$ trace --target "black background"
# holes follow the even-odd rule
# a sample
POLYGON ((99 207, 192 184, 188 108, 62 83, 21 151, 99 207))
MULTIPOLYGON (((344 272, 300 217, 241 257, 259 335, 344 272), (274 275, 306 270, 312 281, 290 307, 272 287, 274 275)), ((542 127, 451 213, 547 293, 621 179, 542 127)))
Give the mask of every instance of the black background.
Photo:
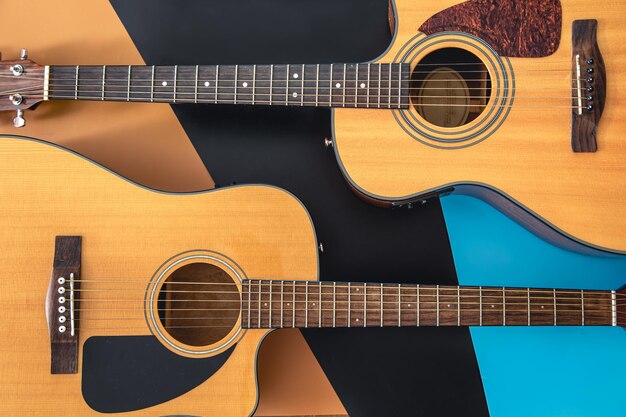
MULTIPOLYGON (((331 134, 329 109, 198 105, 175 105, 173 109, 215 181, 220 185, 235 183, 268 183, 287 189, 299 198, 309 210, 324 250, 320 255, 321 280, 341 280, 457 284, 452 255, 439 202, 434 199, 424 206, 410 210, 393 210, 374 207, 358 199, 345 184, 332 151, 324 147, 324 138, 331 134)), ((384 51, 391 40, 387 18, 387 0, 110 0, 147 64, 163 65, 184 64, 236 64, 361 62, 373 59, 384 51)), ((456 416, 476 416, 489 415, 469 331, 465 328, 307 329, 303 334, 350 415, 355 416, 417 415, 456 416)))

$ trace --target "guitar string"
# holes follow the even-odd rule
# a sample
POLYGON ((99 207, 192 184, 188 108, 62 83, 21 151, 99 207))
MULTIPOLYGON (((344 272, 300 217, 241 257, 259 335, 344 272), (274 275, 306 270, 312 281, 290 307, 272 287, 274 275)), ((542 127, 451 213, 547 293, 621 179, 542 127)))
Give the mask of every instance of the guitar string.
MULTIPOLYGON (((481 87, 466 88, 462 87, 431 87, 427 88, 415 87, 399 88, 391 86, 397 93, 387 94, 390 87, 360 87, 356 86, 336 87, 322 88, 330 92, 321 94, 316 90, 315 94, 308 91, 301 92, 300 96, 333 96, 364 99, 368 90, 379 90, 379 94, 370 95, 370 100, 380 97, 385 98, 390 96, 394 98, 419 97, 428 97, 423 95, 405 95, 400 93, 405 91, 442 90, 466 91, 471 90, 485 90, 481 87), (331 91, 336 89, 353 90, 347 94, 336 94, 331 91)), ((121 94, 115 99, 134 100, 133 94, 144 94, 148 95, 157 94, 174 94, 173 87, 158 87, 153 91, 152 86, 133 86, 129 91, 127 86, 117 85, 108 85, 105 90, 105 94, 121 94), (149 89, 146 91, 137 91, 137 89, 149 89), (159 91, 159 89, 167 89, 167 91, 159 91)), ((238 95, 285 96, 285 91, 276 94, 273 90, 278 89, 284 90, 287 86, 273 86, 270 90, 269 86, 218 86, 217 94, 234 95, 236 89, 238 95), (254 91, 263 89, 268 90, 266 94, 254 91), (242 89, 249 90, 249 92, 239 91, 242 89)), ((102 101, 102 87, 94 90, 81 90, 80 87, 101 87, 101 85, 94 84, 92 85, 80 85, 78 91, 78 98, 75 94, 77 91, 75 87, 67 85, 55 86, 49 89, 49 94, 60 98, 73 99, 85 99, 81 94, 90 93, 100 94, 95 98, 102 101), (72 93, 66 97, 61 93, 72 93)), ((176 95, 197 95, 216 96, 215 87, 202 87, 203 91, 195 91, 195 86, 177 85, 176 90, 176 95), (193 91, 178 91, 182 88, 186 88, 193 91), (213 91, 205 91, 209 88, 213 91)), ((7 95, 25 92, 35 92, 43 94, 43 88, 39 86, 32 86, 0 92, 0 95, 7 95)), ((491 96, 473 96, 438 96, 445 98, 467 97, 472 98, 491 98, 491 96)), ((529 96, 539 98, 577 98, 577 96, 564 97, 546 96, 529 96)), ((570 87, 571 91, 581 90, 586 91, 587 87, 583 86, 579 87, 570 87)), ((291 88, 292 92, 301 90, 300 86, 291 88)), ((564 88, 553 87, 554 90, 561 90, 564 88)), ((309 90, 315 87, 304 87, 309 90)), ((510 88, 509 91, 515 91, 515 88, 510 88)), ((112 98, 105 95, 105 99, 112 98)), ((288 97, 292 95, 287 92, 288 97)), ((443 82, 447 80, 438 80, 443 82)), ((522 98, 526 96, 517 96, 522 98)))
MULTIPOLYGON (((369 101, 372 102, 378 97, 386 99, 414 98, 432 98, 453 99, 453 100, 466 98, 471 99, 490 99, 495 100, 500 99, 511 98, 506 96, 450 95, 400 95, 378 94, 380 95, 370 96, 369 101)), ((132 97, 128 98, 126 91, 118 90, 120 91, 106 91, 109 95, 105 101, 134 101, 146 99, 148 97, 132 97), (111 97, 109 94, 120 93, 120 97, 111 97)), ((195 100, 195 96, 208 96, 207 100, 214 102, 215 92, 192 92, 181 91, 176 93, 177 101, 181 95, 186 95, 194 97, 186 100, 195 100)), ((539 100, 552 99, 572 100, 578 98, 578 96, 515 96, 514 99, 535 99, 539 100)), ((252 95, 259 97, 271 96, 277 101, 275 93, 261 93, 257 92, 253 93, 237 92, 237 99, 239 100, 241 96, 252 95)), ((74 97, 62 95, 63 91, 54 90, 52 93, 48 93, 48 99, 74 99, 74 97)), ((310 94, 306 93, 298 96, 306 97, 310 99, 314 96, 332 96, 332 98, 343 98, 344 95, 328 94, 310 94)), ((78 96, 78 99, 89 99, 102 101, 101 96, 83 96, 78 96)), ((357 102, 357 104, 368 104, 365 95, 356 95, 357 99, 363 99, 363 102, 357 102)), ((94 94, 100 92, 95 90, 80 91, 81 95, 87 93, 94 94)), ((290 102, 297 105, 302 100, 292 100, 293 96, 288 94, 290 102)), ((131 94, 144 94, 149 96, 153 93, 149 91, 145 92, 139 91, 131 94)), ((225 95, 232 95, 234 100, 234 92, 218 92, 218 94, 225 95)), ((356 96, 353 94, 345 94, 346 98, 352 99, 356 96)), ((37 96, 31 94, 23 96, 26 98, 32 98, 37 96)), ((174 94, 167 92, 154 92, 154 94, 174 94)), ((310 101, 306 100, 306 103, 315 103, 320 100, 310 101)), ((581 97, 585 101, 587 94, 582 94, 581 97)), ((347 104, 353 104, 356 102, 352 101, 347 104)), ((65 90, 72 93, 74 90, 65 90)), ((284 92, 279 95, 284 97, 284 92)), ((155 97, 157 101, 161 98, 155 97)))
MULTIPOLYGON (((156 311, 222 311, 225 307, 212 309, 210 308, 158 308, 154 309, 136 308, 121 308, 78 308, 74 311, 119 312, 125 311, 132 312, 139 312, 137 311, 145 312, 153 310, 156 311)), ((612 312, 613 308, 605 308, 605 306, 597 304, 596 306, 590 306, 590 308, 598 312, 612 312)), ((538 312, 543 312, 553 314, 553 310, 549 309, 539 309, 538 312)), ((373 306, 372 309, 379 310, 379 306, 376 301, 372 301, 373 306)), ((283 308, 290 307, 291 301, 287 303, 285 300, 283 308)), ((276 310, 280 310, 280 307, 276 307, 273 301, 272 311, 276 310)), ((251 299, 251 304, 258 304, 258 299, 251 299)), ((326 299, 321 302, 323 303, 331 303, 334 301, 326 299)), ((527 312, 527 310, 517 310, 516 313, 520 313, 527 312)), ((314 309, 307 309, 312 312, 319 310, 319 307, 314 309)), ((347 299, 343 301, 339 300, 338 303, 347 303, 347 299)), ((404 309, 408 308, 415 311, 415 307, 411 307, 404 307, 404 309)), ((303 300, 296 300, 296 304, 301 303, 303 300)), ((626 312, 617 311, 616 313, 625 314, 626 312)), ((250 308, 251 311, 255 309, 258 313, 258 308, 250 308)), ((302 311, 307 310, 306 308, 296 309, 302 311)), ((502 312, 502 310, 493 310, 493 312, 502 312)), ((241 305, 241 301, 232 301, 237 303, 241 305)), ((534 304, 531 303, 532 306, 541 305, 536 303, 534 304)), ((568 312, 575 312, 578 310, 569 310, 568 312)), ((434 304, 434 302, 426 302, 429 304, 434 304)), ((389 311, 393 311, 395 309, 389 309, 389 311)), ((276 303, 280 304, 279 299, 276 303)), ((232 309, 236 311, 241 309, 232 309)), ((264 311, 269 311, 269 309, 265 309, 264 311)), ((32 306, 31 304, 27 304, 25 305, 32 306)), ((243 303, 247 303, 246 299, 243 303)), ((413 304, 417 305, 417 303, 409 303, 413 304)), ((359 302, 353 301, 357 304, 359 302)), ((143 303, 142 301, 136 301, 143 303)), ((576 305, 577 308, 580 305, 576 305)), ((288 309, 292 311, 292 308, 288 309)), ((361 307, 360 310, 364 310, 361 307)), ((586 307, 585 311, 587 311, 586 307)))
MULTIPOLYGON (((361 282, 349 283, 335 281, 333 286, 333 281, 282 280, 253 279, 245 280, 242 285, 246 285, 250 288, 257 285, 274 287, 282 283, 292 287, 295 282, 296 289, 300 289, 304 286, 309 285, 311 289, 318 288, 346 288, 359 290, 367 288, 376 289, 382 284, 384 289, 392 289, 397 290, 399 284, 402 291, 415 291, 418 287, 422 291, 437 291, 436 284, 417 284, 379 283, 365 283, 361 282)), ((581 291, 585 291, 585 296, 611 296, 610 290, 586 289, 571 289, 563 288, 557 289, 520 287, 504 287, 507 292, 514 291, 529 291, 533 294, 539 293, 573 295, 579 295, 581 291)), ((491 291, 502 293, 502 286, 454 286, 440 285, 438 291, 453 291, 455 296, 457 291, 480 291, 484 292, 491 291)), ((116 280, 78 279, 73 282, 93 282, 99 284, 134 284, 147 285, 151 283, 144 280, 116 280)), ((191 284, 198 285, 237 285, 233 282, 222 283, 218 282, 176 281, 169 281, 166 285, 187 285, 191 284)), ((616 297, 622 297, 626 300, 626 294, 615 292, 616 297)), ((211 292, 193 290, 188 292, 211 292)), ((554 298, 549 295, 542 298, 554 298)), ((307 292, 296 292, 303 295, 307 292)), ((231 291, 231 293, 239 293, 239 291, 231 291)), ((437 296, 433 295, 424 294, 424 296, 437 296)), ((146 290, 131 290, 144 292, 146 290)), ((119 290, 126 291, 124 288, 119 290)), ((109 290, 100 290, 105 292, 109 290)))
MULTIPOLYGON (((437 291, 437 284, 417 284, 411 283, 407 284, 393 283, 371 283, 357 282, 351 283, 336 281, 279 280, 257 279, 246 279, 241 285, 256 286, 260 285, 273 287, 282 284, 292 286, 295 282, 296 288, 308 285, 312 288, 319 287, 338 288, 363 289, 367 288, 376 289, 382 284, 385 289, 391 288, 397 290, 399 284, 402 290, 413 290, 418 289, 428 291, 437 291)), ((585 291, 584 295, 596 295, 600 296, 611 295, 610 290, 594 289, 557 289, 541 288, 519 287, 504 287, 506 291, 526 291, 530 290, 531 293, 566 294, 578 294, 581 290, 585 291)), ((456 293, 457 289, 461 291, 493 291, 502 292, 502 286, 455 286, 439 285, 439 291, 453 291, 456 293)), ((129 279, 118 280, 79 279, 72 282, 116 283, 149 285, 151 282, 144 280, 127 280, 129 279)), ((214 282, 179 281, 166 282, 168 285, 179 284, 208 285, 237 285, 233 282, 222 283, 214 282)), ((626 299, 626 294, 621 294, 616 292, 616 296, 622 296, 626 299)))
MULTIPOLYGON (((379 106, 372 103, 357 103, 357 105, 351 105, 351 103, 325 102, 321 102, 307 101, 303 103, 299 102, 277 103, 277 100, 270 101, 250 100, 244 100, 237 98, 237 104, 273 105, 286 106, 290 105, 295 106, 337 107, 342 108, 394 109, 405 109, 409 107, 409 103, 383 103, 379 106), (360 108, 358 104, 362 105, 360 108)), ((485 107, 494 106, 500 108, 515 108, 519 110, 554 109, 554 108, 569 109, 586 109, 586 103, 581 106, 565 105, 531 105, 509 104, 504 105, 482 104, 451 104, 429 103, 418 104, 422 107, 485 107)), ((233 99, 227 100, 223 99, 213 100, 208 99, 204 100, 184 99, 177 99, 176 104, 234 104, 233 99)), ((152 102, 171 103, 172 100, 160 99, 133 99, 132 102, 152 102)), ((102 101, 99 97, 81 97, 81 99, 86 99, 96 101, 102 101)), ((120 98, 116 100, 107 99, 110 101, 126 102, 126 100, 120 98)), ((49 96, 49 98, 68 98, 66 97, 59 97, 49 96)))
MULTIPOLYGON (((238 291, 227 291, 167 290, 161 289, 158 293, 180 293, 203 294, 242 294, 238 291)), ((494 290, 482 290, 481 295, 462 295, 465 297, 502 298, 502 289, 496 289, 494 290), (492 295, 487 292, 495 292, 500 294, 492 295)), ((145 293, 147 290, 132 290, 112 289, 114 290, 75 289, 74 292, 102 292, 109 293, 113 292, 117 293, 121 292, 126 293, 145 293)), ((443 289, 439 288, 438 294, 419 294, 423 297, 457 297, 457 289, 447 289, 454 293, 446 294, 442 294, 443 289)), ((574 290, 571 293, 567 292, 566 295, 578 295, 575 297, 557 297, 557 300, 574 300, 578 301, 581 299, 579 291, 574 290)), ((602 294, 596 294, 594 299, 601 300, 608 299, 613 295, 609 292, 602 294)), ((295 291, 295 295, 316 295, 320 292, 312 287, 312 291, 306 292, 301 292, 295 291)), ((528 299, 527 295, 523 296, 510 294, 505 296, 506 299, 528 299)), ((548 296, 534 296, 531 292, 531 298, 552 300, 556 297, 548 296)), ((257 294, 265 295, 270 294, 270 291, 263 291, 259 292, 252 289, 251 294, 257 294)), ((401 294, 400 297, 415 297, 415 289, 409 289, 414 293, 408 294, 401 294)), ((437 292, 436 289, 420 288, 420 292, 427 291, 433 291, 437 292)), ((387 293, 382 296, 397 297, 398 293, 392 294, 387 293)), ((361 293, 354 293, 350 292, 350 297, 358 297, 361 293)), ((594 294, 586 294, 589 300, 593 300, 594 294)), ((284 294, 294 294, 294 291, 283 291, 284 294)), ((386 287, 392 290, 398 290, 394 287, 386 287)), ((518 290, 518 292, 527 292, 527 290, 518 290)), ((348 296, 348 292, 339 296, 348 296)), ((211 301, 209 300, 195 300, 198 301, 211 301)), ((356 288, 354 285, 349 288, 356 288)), ((224 300, 228 302, 233 300, 224 300)), ((375 288, 374 286, 370 291, 375 288)))
MULTIPOLYGON (((508 301, 504 302, 492 301, 493 302, 486 301, 480 302, 463 301, 459 303, 450 300, 442 301, 440 296, 439 304, 464 305, 475 305, 480 304, 492 306, 527 306, 529 299, 523 298, 527 301, 517 303, 508 301)), ((241 298, 231 300, 215 299, 185 299, 183 300, 173 299, 167 301, 171 302, 210 303, 239 303, 248 301, 241 298)), ((82 298, 73 300, 76 302, 129 302, 136 303, 145 301, 143 298, 139 299, 115 299, 82 298)), ((556 306, 581 308, 581 303, 565 303, 556 299, 556 306)), ((593 305, 592 302, 601 303, 612 304, 612 298, 605 299, 585 300, 585 304, 593 305)), ((543 302, 535 302, 531 296, 530 304, 539 306, 552 305, 554 300, 547 300, 543 302)), ((256 297, 250 301, 265 303, 269 303, 270 299, 269 297, 265 299, 256 297)), ((366 301, 350 298, 350 302, 356 304, 364 304, 366 301)), ((399 301, 383 301, 382 305, 397 305, 399 301)), ((420 298, 420 304, 426 303, 433 304, 437 304, 436 300, 425 301, 420 298)), ((402 304, 417 304, 417 301, 413 302, 405 301, 400 300, 402 304)), ((342 302, 347 303, 349 299, 342 300, 334 299, 338 303, 342 302)), ((286 292, 282 295, 293 296, 291 292, 286 292)), ((312 300, 308 304, 314 304, 318 301, 312 300)), ((393 295, 387 294, 382 297, 390 297, 393 295)), ((380 304, 380 301, 374 301, 371 303, 380 304)), ((318 296, 316 293, 309 295, 318 296)), ((276 302, 272 297, 272 303, 276 302)), ((332 295, 330 293, 321 295, 332 295)), ((297 300, 297 302, 302 302, 302 300, 297 300)), ((487 296, 482 297, 487 299, 487 296)), ((367 302, 370 302, 369 297, 367 302)))

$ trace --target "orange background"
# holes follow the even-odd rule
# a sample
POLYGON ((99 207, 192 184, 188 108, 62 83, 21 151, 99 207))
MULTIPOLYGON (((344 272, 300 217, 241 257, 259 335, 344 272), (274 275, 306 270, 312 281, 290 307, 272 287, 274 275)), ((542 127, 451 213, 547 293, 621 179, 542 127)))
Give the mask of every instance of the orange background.
MULTIPOLYGON (((169 105, 144 103, 112 103, 59 101, 42 103, 35 111, 26 111, 26 127, 17 130, 12 125, 13 114, 0 113, 0 132, 39 138, 60 144, 90 158, 135 182, 160 190, 173 191, 194 191, 214 188, 214 183, 169 105)), ((113 9, 107 0, 81 1, 77 0, 49 1, 24 0, 19 2, 1 2, 0 13, 6 24, 0 27, 0 48, 4 60, 17 59, 21 47, 29 49, 29 58, 42 65, 143 64, 143 60, 113 9), (25 27, 16 29, 9 21, 18 22, 21 16, 28 16, 25 27)), ((272 333, 264 342, 259 355, 259 380, 261 395, 256 416, 328 415, 346 415, 345 410, 301 334, 298 330, 280 330, 272 333)))

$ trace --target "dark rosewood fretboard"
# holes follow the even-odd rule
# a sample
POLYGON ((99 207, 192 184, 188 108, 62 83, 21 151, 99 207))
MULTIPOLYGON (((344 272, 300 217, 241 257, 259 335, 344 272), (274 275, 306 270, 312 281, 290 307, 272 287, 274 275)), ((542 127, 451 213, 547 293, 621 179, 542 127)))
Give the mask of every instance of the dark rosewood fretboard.
POLYGON ((406 108, 409 104, 409 87, 410 69, 408 64, 320 64, 308 65, 299 64, 295 65, 211 65, 189 66, 49 66, 48 98, 53 99, 185 103, 217 103, 263 105, 319 106, 374 108, 406 108))
POLYGON ((311 281, 252 280, 244 282, 242 298, 242 327, 247 328, 321 327, 427 326, 583 326, 596 325, 609 326, 617 324, 616 294, 612 291, 484 287, 463 287, 386 284, 325 282, 311 281))

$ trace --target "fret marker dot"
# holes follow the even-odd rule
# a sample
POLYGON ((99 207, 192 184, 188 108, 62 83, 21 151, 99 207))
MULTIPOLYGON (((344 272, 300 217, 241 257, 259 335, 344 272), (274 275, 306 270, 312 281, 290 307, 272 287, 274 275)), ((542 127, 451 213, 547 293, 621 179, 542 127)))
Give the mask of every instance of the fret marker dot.
POLYGON ((356 289, 357 293, 360 289, 358 288, 356 289))
POLYGON ((447 304, 447 307, 450 308, 450 304, 447 304))
POLYGON ((408 304, 409 309, 411 306, 411 304, 408 304))
POLYGON ((312 307, 315 307, 315 303, 311 304, 314 306, 312 307))
POLYGON ((336 83, 336 88, 340 88, 341 87, 341 83, 336 83))
POLYGON ((244 87, 248 87, 248 83, 247 82, 243 82, 242 85, 244 87))
POLYGON ((359 322, 359 318, 356 318, 356 322, 359 322))
POLYGON ((361 88, 365 88, 366 86, 366 84, 365 83, 361 83, 360 86, 361 88))
POLYGON ((287 306, 290 306, 290 303, 287 303, 287 306))
POLYGON ((494 305, 492 303, 491 308, 494 308, 494 305))
POLYGON ((298 97, 298 93, 295 92, 291 95, 295 98, 298 97))
POLYGON ((166 86, 169 84, 165 81, 163 81, 162 84, 162 86, 166 86))
POLYGON ((296 73, 294 73, 293 76, 294 79, 296 79, 300 76, 296 73))
POLYGON ((209 87, 210 86, 210 82, 206 81, 204 84, 205 87, 209 87))
POLYGON ((542 304, 541 309, 544 309, 544 306, 542 304))
POLYGON ((265 308, 267 305, 267 303, 264 303, 265 308))

